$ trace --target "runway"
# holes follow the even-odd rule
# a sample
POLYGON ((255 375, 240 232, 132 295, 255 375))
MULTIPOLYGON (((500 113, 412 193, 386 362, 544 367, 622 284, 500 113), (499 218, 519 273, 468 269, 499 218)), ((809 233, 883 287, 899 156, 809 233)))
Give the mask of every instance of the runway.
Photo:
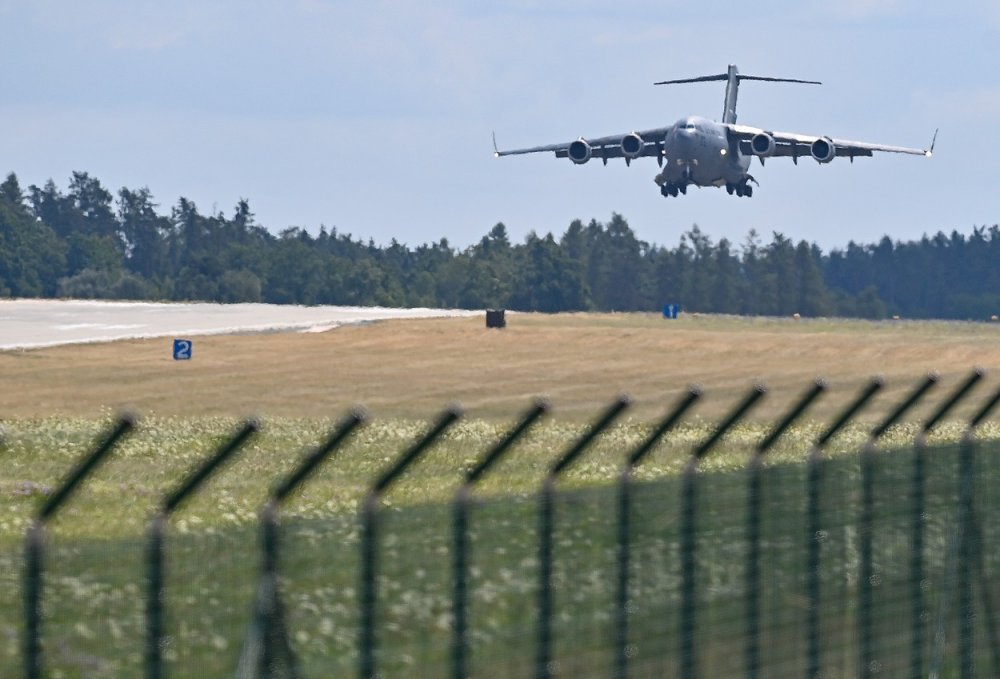
POLYGON ((393 319, 470 316, 483 312, 418 308, 407 309, 374 307, 301 306, 260 304, 166 303, 18 299, 0 301, 0 350, 23 349, 139 338, 172 337, 281 331, 320 332, 343 325, 393 319))

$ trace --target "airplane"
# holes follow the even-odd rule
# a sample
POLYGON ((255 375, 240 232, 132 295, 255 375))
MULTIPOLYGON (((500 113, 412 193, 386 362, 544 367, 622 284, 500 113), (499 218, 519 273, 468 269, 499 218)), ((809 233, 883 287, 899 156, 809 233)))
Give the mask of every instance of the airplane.
POLYGON ((853 162, 855 157, 872 156, 874 151, 931 156, 936 142, 937 130, 928 149, 920 149, 844 140, 821 136, 782 132, 737 124, 736 108, 739 83, 745 80, 810 84, 822 84, 815 81, 740 74, 736 65, 729 65, 727 73, 653 83, 659 85, 722 81, 727 82, 722 122, 717 122, 698 116, 688 116, 669 126, 589 139, 581 137, 572 142, 509 150, 499 150, 493 137, 495 157, 554 151, 556 158, 569 158, 574 164, 581 165, 593 158, 599 158, 606 164, 610 158, 623 158, 628 166, 636 158, 654 156, 662 171, 653 178, 664 197, 686 194, 689 186, 706 187, 724 187, 731 196, 752 197, 754 184, 760 185, 749 172, 751 160, 756 155, 762 166, 769 157, 790 157, 796 165, 799 158, 811 157, 820 164, 830 163, 836 157, 847 157, 853 162))

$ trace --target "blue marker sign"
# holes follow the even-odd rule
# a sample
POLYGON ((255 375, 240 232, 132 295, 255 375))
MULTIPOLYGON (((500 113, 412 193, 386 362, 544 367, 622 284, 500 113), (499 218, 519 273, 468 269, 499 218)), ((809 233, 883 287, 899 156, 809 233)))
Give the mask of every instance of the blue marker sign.
POLYGON ((675 304, 668 304, 663 307, 663 317, 667 319, 677 319, 680 311, 680 306, 675 304))
POLYGON ((173 342, 173 356, 174 360, 190 360, 192 357, 193 342, 185 339, 175 339, 173 342))

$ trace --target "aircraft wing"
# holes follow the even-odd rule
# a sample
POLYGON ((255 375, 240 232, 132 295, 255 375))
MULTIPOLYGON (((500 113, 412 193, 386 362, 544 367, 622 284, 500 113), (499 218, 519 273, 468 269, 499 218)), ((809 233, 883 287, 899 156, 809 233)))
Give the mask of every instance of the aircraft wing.
POLYGON ((932 155, 937 131, 929 149, 921 149, 846 140, 820 136, 771 131, 745 125, 727 124, 730 135, 738 141, 741 153, 748 155, 752 155, 751 140, 760 133, 770 135, 774 141, 774 148, 769 157, 792 157, 794 161, 799 157, 810 157, 812 145, 820 139, 832 144, 835 157, 871 157, 875 151, 928 156, 932 155))
POLYGON ((544 152, 553 152, 557 158, 567 158, 570 145, 578 141, 583 141, 590 146, 592 157, 606 161, 610 158, 624 158, 628 160, 635 157, 650 156, 661 156, 664 139, 674 126, 668 126, 648 130, 629 132, 621 134, 592 138, 582 138, 569 142, 517 149, 503 150, 498 149, 494 138, 494 153, 496 157, 544 152), (640 143, 636 152, 626 155, 623 148, 623 140, 634 135, 639 137, 640 143))

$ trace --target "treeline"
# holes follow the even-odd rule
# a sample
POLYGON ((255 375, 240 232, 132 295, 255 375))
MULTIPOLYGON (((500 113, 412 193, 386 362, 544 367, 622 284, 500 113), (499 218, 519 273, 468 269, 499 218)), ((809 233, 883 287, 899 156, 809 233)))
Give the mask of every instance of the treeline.
POLYGON ((561 236, 529 234, 522 244, 511 243, 503 223, 495 225, 475 246, 454 249, 446 239, 412 248, 394 241, 382 247, 324 227, 315 236, 295 226, 275 234, 257 224, 246 200, 240 200, 231 214, 202 214, 193 202, 181 197, 165 216, 148 189, 120 189, 116 197, 86 172, 74 172, 65 194, 52 182, 23 189, 13 172, 0 186, 0 296, 167 300, 478 308, 495 307, 552 312, 574 310, 657 310, 667 303, 680 303, 688 311, 762 315, 885 317, 986 319, 1000 310, 1000 227, 976 227, 969 236, 954 232, 903 243, 884 238, 875 245, 854 244, 825 255, 818 246, 774 233, 768 243, 753 231, 737 246, 725 239, 716 242, 694 225, 672 249, 638 239, 623 217, 615 213, 607 223, 573 221, 561 236))

